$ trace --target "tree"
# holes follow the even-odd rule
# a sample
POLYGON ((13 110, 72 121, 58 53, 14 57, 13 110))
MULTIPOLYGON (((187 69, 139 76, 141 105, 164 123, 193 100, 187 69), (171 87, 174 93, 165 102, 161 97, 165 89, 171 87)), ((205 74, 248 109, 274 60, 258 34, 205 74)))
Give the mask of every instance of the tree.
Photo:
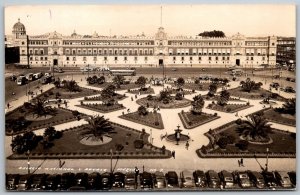
POLYGON ((121 86, 121 84, 123 84, 125 80, 124 76, 118 75, 116 75, 113 79, 113 83, 115 84, 117 88, 120 88, 121 86))
POLYGON ((182 100, 183 98, 183 94, 181 92, 177 92, 175 96, 175 99, 178 100, 182 100))
POLYGON ((284 112, 289 114, 294 115, 296 112, 296 99, 294 98, 290 98, 292 99, 287 99, 283 105, 284 112))
POLYGON ((222 106, 226 105, 230 98, 230 93, 226 90, 222 90, 220 94, 220 96, 218 100, 218 104, 222 106))
POLYGON ((44 132, 43 136, 45 139, 46 137, 48 141, 52 141, 57 138, 59 138, 62 134, 62 132, 60 131, 56 131, 54 127, 50 126, 51 127, 47 127, 44 132))
POLYGON ((205 31, 201 33, 199 33, 199 36, 206 37, 225 37, 225 33, 222 31, 215 30, 213 31, 205 31))
POLYGON ((271 124, 266 124, 269 122, 262 116, 257 114, 253 114, 248 117, 246 121, 242 121, 241 125, 238 126, 237 130, 241 136, 242 135, 247 138, 246 139, 254 141, 259 141, 257 142, 268 140, 269 138, 268 134, 269 135, 272 131, 271 126, 271 124))
POLYGON ((245 91, 249 93, 253 90, 257 90, 261 88, 260 87, 262 86, 262 83, 260 82, 256 83, 255 81, 251 81, 251 79, 249 78, 247 78, 246 81, 242 81, 240 82, 241 88, 245 91))
POLYGON ((57 81, 53 81, 55 82, 53 83, 56 88, 59 88, 60 86, 60 81, 59 80, 55 80, 57 81))
POLYGON ((208 95, 210 96, 214 96, 217 90, 217 85, 214 83, 213 83, 209 85, 209 90, 208 95))
POLYGON ((194 96, 193 99, 195 101, 192 101, 192 113, 195 114, 201 114, 202 110, 204 106, 205 102, 202 96, 200 95, 196 95, 198 96, 194 96))
POLYGON ((65 81, 64 84, 64 88, 71 92, 75 92, 80 91, 80 89, 76 81, 74 80, 70 80, 72 81, 65 81))
POLYGON ((185 83, 185 80, 181 77, 179 77, 176 81, 176 85, 178 89, 181 89, 185 83))
POLYGON ((159 100, 162 101, 166 101, 171 99, 171 97, 170 92, 166 90, 162 90, 161 92, 160 90, 159 100))
POLYGON ((139 85, 141 89, 145 87, 146 82, 146 78, 143 76, 141 76, 137 79, 136 84, 138 84, 139 85))
POLYGON ((113 96, 115 96, 115 91, 116 87, 113 85, 109 85, 101 91, 101 96, 104 100, 102 101, 107 102, 109 102, 112 98, 113 100, 113 96))
POLYGON ((103 143, 103 136, 109 136, 109 134, 113 133, 114 128, 109 121, 109 120, 104 118, 104 116, 93 116, 85 120, 89 123, 85 129, 86 131, 83 132, 82 135, 86 136, 86 135, 90 137, 91 136, 95 136, 93 137, 100 139, 103 143))
POLYGON ((37 117, 44 116, 48 114, 52 113, 53 109, 49 106, 46 106, 46 99, 37 98, 35 101, 35 102, 32 103, 30 109, 29 107, 30 113, 31 111, 34 116, 36 113, 37 117))
POLYGON ((104 76, 100 76, 97 80, 98 85, 99 84, 101 84, 105 83, 105 77, 104 76))
POLYGON ((144 106, 139 106, 138 109, 138 113, 139 115, 143 115, 144 116, 148 114, 147 108, 144 106))

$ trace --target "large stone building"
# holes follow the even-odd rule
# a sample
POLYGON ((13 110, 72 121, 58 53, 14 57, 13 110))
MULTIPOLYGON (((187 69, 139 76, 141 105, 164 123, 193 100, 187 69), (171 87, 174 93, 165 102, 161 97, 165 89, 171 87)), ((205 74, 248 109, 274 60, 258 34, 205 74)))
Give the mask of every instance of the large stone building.
POLYGON ((291 65, 295 65, 296 63, 296 38, 294 37, 278 37, 277 44, 277 55, 276 57, 277 63, 282 64, 291 65))
POLYGON ((65 67, 78 67, 87 65, 104 66, 141 66, 154 67, 163 65, 168 66, 213 67, 226 67, 236 65, 243 67, 255 68, 263 64, 276 65, 277 37, 272 36, 266 37, 246 37, 238 33, 232 37, 218 38, 210 38, 198 36, 194 37, 181 36, 173 37, 168 36, 163 27, 159 28, 157 33, 152 37, 143 35, 137 36, 99 36, 96 32, 92 35, 79 35, 75 32, 69 36, 54 32, 36 36, 27 35, 25 27, 19 20, 13 27, 12 35, 6 35, 6 45, 20 46, 20 64, 28 64, 32 66, 51 66, 55 65, 65 67))

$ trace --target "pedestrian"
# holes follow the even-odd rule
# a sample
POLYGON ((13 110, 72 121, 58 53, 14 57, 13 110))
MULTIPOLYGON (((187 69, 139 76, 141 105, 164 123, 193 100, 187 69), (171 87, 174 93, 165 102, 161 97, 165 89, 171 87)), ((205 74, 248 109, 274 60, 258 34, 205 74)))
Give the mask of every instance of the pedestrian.
POLYGON ((133 101, 133 97, 131 97, 131 101, 133 101))
POLYGON ((10 107, 10 104, 8 102, 7 104, 7 109, 11 108, 10 107))
POLYGON ((67 108, 67 102, 68 101, 64 100, 65 108, 67 108))
POLYGON ((238 160, 238 164, 240 168, 241 165, 240 160, 238 160))
POLYGON ((160 111, 160 107, 158 105, 157 110, 160 111))
POLYGON ((175 159, 175 152, 174 149, 171 153, 174 159, 175 159))
POLYGON ((236 112, 235 116, 239 117, 238 116, 238 112, 236 112))
POLYGON ((127 110, 128 114, 130 111, 129 107, 127 110))
POLYGON ((135 95, 135 99, 137 99, 137 95, 135 95))
POLYGON ((243 161, 243 156, 240 161, 241 166, 244 166, 243 161))
POLYGON ((43 89, 40 89, 41 95, 43 93, 43 89))
POLYGON ((146 106, 148 107, 146 108, 149 108, 149 104, 148 101, 146 106))
POLYGON ((136 180, 139 174, 139 170, 136 166, 135 168, 135 172, 136 180))
POLYGON ((186 148, 188 151, 189 146, 189 142, 187 140, 186 144, 186 148))
POLYGON ((124 111, 123 110, 122 115, 124 115, 124 111))
POLYGON ((141 93, 139 90, 139 95, 140 97, 141 93))

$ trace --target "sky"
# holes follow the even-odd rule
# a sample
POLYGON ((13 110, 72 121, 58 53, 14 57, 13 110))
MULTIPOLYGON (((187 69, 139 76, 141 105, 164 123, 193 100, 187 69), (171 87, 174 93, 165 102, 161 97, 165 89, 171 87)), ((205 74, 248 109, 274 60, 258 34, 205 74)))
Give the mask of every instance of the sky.
POLYGON ((70 35, 75 30, 77 34, 90 35, 96 31, 99 35, 139 35, 143 33, 147 36, 154 36, 161 24, 162 19, 162 25, 169 36, 176 36, 181 35, 194 36, 204 31, 221 30, 228 36, 234 35, 238 32, 246 36, 296 36, 296 10, 295 5, 281 4, 226 4, 222 5, 218 4, 200 5, 202 4, 184 5, 133 5, 60 5, 10 6, 5 8, 4 22, 6 35, 11 34, 13 25, 19 20, 26 26, 27 35, 38 35, 56 31, 65 35, 70 35), (161 16, 161 6, 162 8, 162 18, 161 16))

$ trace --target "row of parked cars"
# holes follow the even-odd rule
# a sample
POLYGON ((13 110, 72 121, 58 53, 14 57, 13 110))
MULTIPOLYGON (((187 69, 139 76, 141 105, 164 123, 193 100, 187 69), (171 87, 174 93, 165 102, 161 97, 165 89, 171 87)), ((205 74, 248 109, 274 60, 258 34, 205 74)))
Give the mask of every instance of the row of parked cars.
POLYGON ((265 171, 261 172, 254 171, 230 172, 224 170, 218 173, 216 171, 212 170, 205 172, 201 170, 192 171, 184 170, 179 175, 174 171, 170 171, 165 174, 162 172, 158 172, 151 173, 145 171, 141 173, 130 172, 126 173, 118 172, 111 173, 107 172, 101 174, 97 172, 89 173, 80 172, 80 173, 73 173, 69 172, 61 174, 28 174, 24 175, 14 174, 6 174, 6 189, 12 191, 21 191, 25 190, 34 191, 96 191, 101 190, 124 191, 130 190, 134 191, 145 190, 178 190, 182 189, 187 190, 210 190, 233 189, 291 189, 296 188, 296 172, 285 172, 279 171, 269 172, 265 171))

